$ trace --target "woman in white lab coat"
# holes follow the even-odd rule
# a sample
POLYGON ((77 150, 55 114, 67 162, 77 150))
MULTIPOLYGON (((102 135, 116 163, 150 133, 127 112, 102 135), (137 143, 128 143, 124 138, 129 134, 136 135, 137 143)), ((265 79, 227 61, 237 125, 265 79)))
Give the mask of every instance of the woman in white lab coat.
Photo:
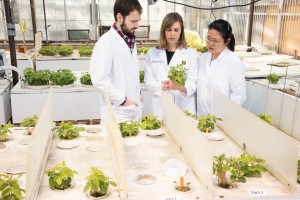
MULTIPOLYGON (((162 82, 168 80, 168 74, 171 66, 175 66, 178 64, 183 64, 187 68, 191 75, 190 79, 196 79, 197 69, 197 58, 198 54, 195 50, 191 48, 187 48, 187 44, 185 38, 183 22, 182 18, 179 14, 174 12, 175 13, 170 13, 165 16, 161 25, 160 34, 158 42, 158 47, 153 48, 148 51, 145 62, 145 84, 148 90, 152 95, 152 113, 160 118, 161 118, 161 100, 162 82)), ((173 91, 175 103, 183 110, 188 110, 192 113, 196 113, 196 104, 195 95, 191 95, 187 97, 182 96, 178 91, 173 91)), ((164 89, 169 89, 166 85, 164 89)))
POLYGON ((188 85, 186 84, 184 88, 175 83, 171 82, 171 88, 184 92, 188 96, 194 95, 197 90, 197 115, 200 116, 206 115, 211 113, 211 105, 214 89, 229 97, 233 101, 240 105, 242 105, 246 98, 245 71, 243 63, 239 57, 234 52, 235 40, 231 26, 227 21, 220 19, 221 20, 216 20, 210 24, 206 39, 206 43, 209 51, 200 56, 199 61, 199 66, 198 77, 196 82, 192 80, 191 81, 187 80, 188 85))

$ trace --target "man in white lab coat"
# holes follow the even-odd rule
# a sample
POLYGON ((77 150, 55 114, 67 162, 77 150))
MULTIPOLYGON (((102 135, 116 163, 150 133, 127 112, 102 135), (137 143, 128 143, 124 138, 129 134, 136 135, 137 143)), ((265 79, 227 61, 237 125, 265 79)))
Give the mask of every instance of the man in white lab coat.
POLYGON ((139 65, 134 33, 139 26, 139 22, 141 19, 142 8, 138 0, 116 0, 114 6, 114 13, 115 21, 110 30, 99 39, 94 48, 90 63, 90 72, 93 85, 100 90, 100 100, 101 122, 106 123, 108 119, 105 101, 105 93, 106 91, 112 104, 113 112, 118 122, 130 120, 139 120, 141 109, 140 87, 139 78, 139 65))

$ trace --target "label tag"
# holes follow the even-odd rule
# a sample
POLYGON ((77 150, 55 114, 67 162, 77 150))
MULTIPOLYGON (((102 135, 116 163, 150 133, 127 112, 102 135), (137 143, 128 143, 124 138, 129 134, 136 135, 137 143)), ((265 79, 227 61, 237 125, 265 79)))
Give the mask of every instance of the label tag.
POLYGON ((264 190, 248 190, 249 197, 250 196, 265 196, 266 194, 264 190))
POLYGON ((179 200, 181 199, 177 196, 172 196, 168 197, 161 197, 160 200, 179 200))

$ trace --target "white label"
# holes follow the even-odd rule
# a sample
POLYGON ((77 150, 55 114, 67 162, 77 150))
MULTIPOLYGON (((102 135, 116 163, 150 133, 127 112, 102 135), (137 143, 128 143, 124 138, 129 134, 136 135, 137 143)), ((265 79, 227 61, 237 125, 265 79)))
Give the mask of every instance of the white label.
POLYGON ((177 196, 172 196, 168 197, 161 197, 160 200, 179 200, 181 199, 177 196))
POLYGON ((262 196, 266 195, 265 191, 261 190, 248 190, 249 196, 262 196))

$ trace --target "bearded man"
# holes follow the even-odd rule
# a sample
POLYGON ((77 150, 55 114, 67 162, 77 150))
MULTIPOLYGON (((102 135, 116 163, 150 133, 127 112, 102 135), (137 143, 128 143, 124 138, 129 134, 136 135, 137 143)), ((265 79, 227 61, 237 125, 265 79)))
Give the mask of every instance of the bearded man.
POLYGON ((142 108, 141 103, 139 73, 140 68, 139 65, 135 40, 135 31, 139 26, 139 21, 141 20, 142 8, 138 0, 116 0, 114 6, 114 15, 115 21, 110 30, 101 36, 95 45, 90 63, 90 71, 92 83, 100 92, 100 101, 101 123, 106 123, 108 119, 105 98, 105 93, 106 91, 112 104, 113 112, 118 122, 130 120, 138 121, 140 117, 142 108))

